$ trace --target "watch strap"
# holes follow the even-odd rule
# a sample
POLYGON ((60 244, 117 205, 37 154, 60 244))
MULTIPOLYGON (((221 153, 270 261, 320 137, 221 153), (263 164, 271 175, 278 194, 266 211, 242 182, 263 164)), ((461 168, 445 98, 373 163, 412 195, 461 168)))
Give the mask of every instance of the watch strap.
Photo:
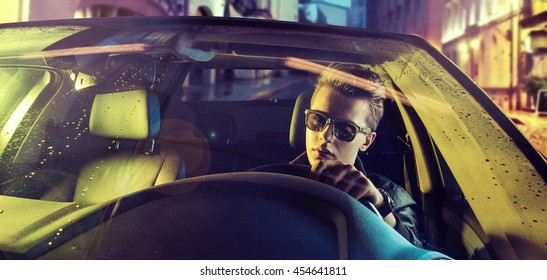
POLYGON ((393 212, 394 203, 392 197, 384 190, 380 188, 378 188, 379 191, 383 197, 384 201, 382 205, 379 207, 377 207, 377 209, 380 215, 384 218, 388 215, 393 212))

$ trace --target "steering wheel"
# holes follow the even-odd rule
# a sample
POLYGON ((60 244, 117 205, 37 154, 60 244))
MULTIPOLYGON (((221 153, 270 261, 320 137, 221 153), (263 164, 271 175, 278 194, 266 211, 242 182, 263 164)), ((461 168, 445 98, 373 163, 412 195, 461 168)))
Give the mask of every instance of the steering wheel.
MULTIPOLYGON (((310 174, 311 170, 311 166, 300 164, 279 163, 281 164, 274 164, 259 166, 248 171, 253 172, 265 172, 282 174, 295 176, 304 178, 309 179, 310 174)), ((360 199, 359 202, 361 203, 379 217, 383 219, 383 218, 375 206, 369 201, 365 199, 360 199)), ((319 181, 318 183, 325 184, 319 181)))
POLYGON ((42 254, 45 247, 50 251, 42 259, 74 258, 117 259, 330 259, 434 259, 447 257, 439 253, 417 248, 366 208, 366 204, 360 203, 344 192, 323 183, 298 177, 307 175, 310 167, 284 164, 277 166, 266 166, 253 170, 262 172, 240 172, 206 175, 184 179, 135 193, 99 207, 104 207, 68 227, 63 232, 70 240, 55 247, 47 244, 48 238, 37 248, 36 254, 42 254), (107 222, 100 217, 108 216, 107 222))

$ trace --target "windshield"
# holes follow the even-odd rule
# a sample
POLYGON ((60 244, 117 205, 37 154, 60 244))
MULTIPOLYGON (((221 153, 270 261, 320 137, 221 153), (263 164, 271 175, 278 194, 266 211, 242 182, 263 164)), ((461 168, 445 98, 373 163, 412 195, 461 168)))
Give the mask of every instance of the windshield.
MULTIPOLYGON (((18 226, 0 232, 0 248, 22 253, 48 238, 52 233, 75 223, 115 200, 154 187, 193 177, 246 171, 261 165, 287 163, 303 152, 290 142, 293 108, 300 93, 313 91, 318 76, 332 63, 364 65, 379 75, 386 93, 386 113, 380 125, 387 136, 375 142, 377 147, 359 155, 368 169, 387 173, 398 184, 405 186, 405 155, 412 154, 416 159, 412 166, 419 178, 419 190, 427 195, 438 187, 434 178, 437 171, 422 152, 428 144, 438 150, 437 157, 445 161, 456 183, 485 230, 512 243, 511 235, 530 236, 530 244, 541 246, 545 226, 537 223, 537 216, 544 213, 544 178, 537 166, 545 159, 529 150, 530 145, 495 105, 488 103, 486 95, 443 56, 419 38, 350 30, 343 35, 335 27, 327 32, 308 26, 292 30, 290 24, 277 27, 267 24, 251 27, 228 21, 211 24, 190 19, 184 24, 171 20, 132 23, 121 19, 110 30, 107 19, 96 26, 52 28, 45 32, 58 34, 34 49, 0 50, 0 59, 0 200, 8 205, 0 211, 13 224, 21 214, 16 213, 22 205, 43 210, 20 221, 18 226), (504 212, 508 219, 499 220, 490 208, 504 212), (526 223, 529 227, 514 228, 515 223, 526 223), (42 237, 29 238, 28 231, 42 237), (19 243, 10 241, 13 237, 22 239, 19 243), (520 211, 524 204, 528 211, 520 211)), ((0 38, 14 38, 10 32, 0 33, 0 38)))

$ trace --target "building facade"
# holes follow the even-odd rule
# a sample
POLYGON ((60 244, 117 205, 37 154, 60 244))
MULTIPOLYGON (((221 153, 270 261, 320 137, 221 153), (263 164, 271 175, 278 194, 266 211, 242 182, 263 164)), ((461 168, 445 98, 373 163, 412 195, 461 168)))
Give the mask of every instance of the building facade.
POLYGON ((539 99, 538 100, 539 90, 547 89, 547 1, 531 1, 524 4, 524 17, 519 23, 521 30, 521 40, 523 40, 524 51, 523 72, 523 80, 526 98, 524 104, 524 108, 535 109, 537 112, 539 99))
POLYGON ((470 76, 474 80, 486 90, 499 106, 506 110, 533 110, 535 106, 535 92, 527 89, 532 78, 546 79, 547 73, 545 66, 545 46, 541 47, 541 38, 545 35, 547 1, 539 0, 448 0, 446 4, 443 26, 443 52, 470 76), (533 40, 535 47, 530 46, 533 40))
POLYGON ((522 0, 448 0, 445 5, 442 40, 444 53, 452 60, 486 91, 501 107, 507 110, 517 109, 519 97, 518 80, 519 73, 518 64, 518 56, 520 52, 518 23, 521 16, 522 0))
POLYGON ((105 17, 128 16, 181 16, 185 15, 196 16, 220 16, 243 17, 270 18, 289 21, 298 21, 298 0, 286 0, 282 1, 270 0, 257 0, 253 1, 233 0, 229 1, 223 0, 81 0, 75 17, 105 17), (230 2, 232 5, 225 5, 230 2))
POLYGON ((547 1, 543 0, 388 0, 384 1, 368 1, 368 27, 386 31, 417 35, 427 40, 453 61, 488 93, 500 107, 506 110, 533 110, 536 102, 537 89, 547 87, 546 77, 547 73, 547 1))
POLYGON ((444 0, 392 0, 374 1, 372 0, 367 3, 367 28, 392 32, 417 35, 425 39, 435 47, 440 50, 442 45, 441 39, 442 31, 442 12, 444 8, 444 0))

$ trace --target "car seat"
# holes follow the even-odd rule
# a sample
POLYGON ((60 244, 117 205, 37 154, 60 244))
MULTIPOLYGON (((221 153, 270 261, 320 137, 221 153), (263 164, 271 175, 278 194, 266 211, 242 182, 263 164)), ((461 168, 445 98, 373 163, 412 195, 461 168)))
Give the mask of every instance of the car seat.
POLYGON ((84 164, 80 169, 75 189, 73 201, 84 203, 99 203, 113 199, 150 187, 180 179, 185 177, 184 162, 177 153, 170 149, 159 149, 155 141, 160 129, 160 107, 157 95, 150 93, 143 89, 137 89, 129 91, 103 94, 97 94, 94 99, 90 114, 89 131, 93 135, 112 139, 114 144, 110 151, 96 157, 84 164), (138 140, 140 144, 148 144, 144 149, 140 148, 124 147, 120 144, 120 140, 138 140))

